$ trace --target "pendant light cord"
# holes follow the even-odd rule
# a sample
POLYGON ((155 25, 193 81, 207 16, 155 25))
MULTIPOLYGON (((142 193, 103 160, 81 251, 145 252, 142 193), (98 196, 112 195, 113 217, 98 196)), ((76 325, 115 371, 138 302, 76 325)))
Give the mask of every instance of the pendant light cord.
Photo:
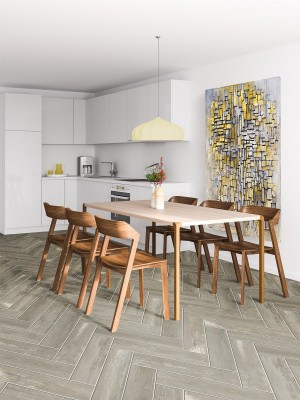
POLYGON ((160 36, 156 36, 156 37, 158 44, 158 68, 157 66, 158 70, 157 76, 158 88, 158 111, 157 109, 158 116, 159 118, 159 110, 160 106, 159 108, 160 92, 160 87, 159 89, 160 83, 159 79, 160 75, 160 60, 159 55, 160 57, 160 51, 159 44, 160 36))

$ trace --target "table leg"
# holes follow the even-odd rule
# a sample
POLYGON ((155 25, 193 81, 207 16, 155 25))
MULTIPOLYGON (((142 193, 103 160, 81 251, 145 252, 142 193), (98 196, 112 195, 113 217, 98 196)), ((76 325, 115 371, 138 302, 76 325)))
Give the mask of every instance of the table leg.
POLYGON ((264 303, 264 227, 264 217, 262 216, 260 217, 259 226, 259 301, 260 303, 264 303))
POLYGON ((174 230, 174 319, 176 320, 180 320, 180 231, 181 223, 175 223, 173 224, 174 230))
MULTIPOLYGON (((83 212, 86 212, 87 211, 87 207, 86 206, 84 202, 82 208, 83 212)), ((83 227, 83 232, 86 232, 86 227, 83 227)))
POLYGON ((156 256, 156 222, 152 222, 152 255, 155 256, 156 256))

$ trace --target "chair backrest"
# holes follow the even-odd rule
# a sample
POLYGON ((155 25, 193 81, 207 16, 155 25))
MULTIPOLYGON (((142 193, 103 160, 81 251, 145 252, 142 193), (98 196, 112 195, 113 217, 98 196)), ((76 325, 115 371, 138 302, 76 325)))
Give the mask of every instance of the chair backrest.
POLYGON ((124 221, 117 221, 104 219, 97 216, 95 216, 96 225, 98 230, 100 234, 111 237, 122 239, 129 239, 137 241, 139 240, 140 234, 127 223, 124 221))
POLYGON ((218 209, 227 210, 231 211, 234 207, 234 203, 232 202, 227 202, 215 200, 205 200, 199 205, 202 207, 206 207, 218 209))
POLYGON ((274 225, 278 224, 280 217, 280 209, 268 207, 260 206, 242 206, 240 210, 240 212, 254 214, 263 216, 265 221, 273 224, 274 225))
POLYGON ((49 203, 45 202, 44 201, 44 206, 46 215, 50 218, 58 220, 66 220, 67 218, 66 212, 66 208, 62 206, 58 206, 50 205, 49 203))
POLYGON ((80 212, 74 211, 70 209, 66 209, 66 215, 68 220, 70 224, 78 227, 89 228, 95 228, 96 224, 95 217, 91 214, 87 212, 80 212))
POLYGON ((197 198, 182 196, 173 196, 168 200, 169 202, 185 204, 190 205, 197 205, 198 200, 197 198))

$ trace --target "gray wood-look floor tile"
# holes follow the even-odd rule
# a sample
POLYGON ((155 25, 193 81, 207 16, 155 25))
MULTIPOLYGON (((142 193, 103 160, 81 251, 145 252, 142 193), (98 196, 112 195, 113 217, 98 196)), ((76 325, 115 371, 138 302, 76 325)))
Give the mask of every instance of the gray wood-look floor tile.
POLYGON ((125 387, 130 366, 132 358, 132 352, 127 351, 119 349, 112 349, 109 354, 106 361, 105 365, 102 371, 94 393, 92 399, 93 400, 97 400, 101 398, 101 400, 110 400, 121 399, 125 387))
MULTIPOLYGON (((92 314, 88 316, 75 307, 82 280, 80 257, 73 258, 64 293, 61 297, 50 291, 60 254, 60 248, 51 247, 42 282, 37 283, 35 279, 47 233, 0 236, 0 399, 49 400, 67 399, 80 400, 240 400, 286 400, 299 398, 300 364, 300 307, 300 283, 288 280, 290 298, 282 298, 278 277, 266 274, 265 305, 258 304, 258 274, 254 271, 254 287, 246 286, 246 301, 244 306, 239 305, 240 285, 236 280, 232 264, 221 260, 217 296, 211 293, 211 276, 204 261, 205 269, 202 274, 200 289, 196 288, 197 257, 192 252, 183 252, 181 258, 181 321, 164 321, 162 314, 162 292, 160 271, 145 271, 145 308, 139 307, 139 283, 138 274, 134 273, 131 280, 131 298, 125 302, 118 332, 111 334, 110 329, 122 276, 112 271, 112 288, 106 289, 104 279, 97 294, 92 314)), ((173 255, 169 255, 169 285, 171 316, 174 304, 174 276, 173 255)))
POLYGON ((249 341, 245 341, 238 339, 232 339, 231 342, 233 351, 241 380, 243 386, 247 388, 260 390, 265 391, 272 391, 267 377, 265 372, 263 368, 255 347, 253 343, 249 341))
POLYGON ((69 335, 72 331, 77 322, 79 321, 80 317, 77 313, 66 311, 56 323, 46 336, 41 343, 43 345, 53 347, 60 348, 69 335))
POLYGON ((227 333, 226 330, 222 329, 215 328, 210 326, 206 326, 206 334, 207 340, 210 365, 215 368, 219 368, 222 369, 235 371, 236 367, 227 333))
POLYGON ((153 398, 155 378, 156 373, 155 369, 153 369, 138 365, 132 365, 130 369, 124 395, 122 400, 152 400, 153 398))
POLYGON ((155 389, 154 398, 153 400, 184 400, 184 390, 166 386, 158 385, 156 385, 155 389))
POLYGON ((263 354, 259 354, 271 384, 277 400, 300 400, 300 388, 285 359, 280 357, 275 357, 263 354))
POLYGON ((11 338, 0 337, 0 350, 10 351, 21 354, 52 360, 55 356, 57 352, 57 349, 52 348, 39 345, 40 346, 19 340, 9 339, 11 338))
POLYGON ((69 364, 77 364, 81 357, 83 352, 91 338, 94 331, 96 327, 95 324, 89 323, 85 321, 79 321, 62 347, 55 358, 55 362, 56 361, 69 364))
POLYGON ((0 394, 0 400, 67 400, 67 397, 63 397, 54 395, 53 393, 49 393, 24 387, 19 385, 8 384, 0 394))
POLYGON ((267 392, 263 392, 256 390, 252 390, 240 387, 212 381, 197 378, 158 370, 157 373, 157 383, 175 387, 180 389, 193 391, 218 397, 228 400, 274 400, 274 394, 267 392))
POLYGON ((61 316, 66 310, 69 306, 59 301, 55 301, 47 310, 47 312, 45 313, 32 325, 30 329, 31 331, 45 335, 53 326, 55 323, 61 316))
POLYGON ((187 375, 197 377, 204 379, 213 380, 234 385, 240 385, 240 383, 237 371, 230 371, 222 369, 216 369, 200 365, 197 365, 187 362, 176 361, 176 363, 168 358, 153 356, 137 353, 135 353, 133 359, 133 364, 145 366, 156 369, 187 375))
POLYGON ((287 358, 286 360, 296 379, 299 385, 300 385, 300 360, 291 359, 287 358))
POLYGON ((80 382, 93 385, 97 383, 98 378, 105 362, 111 346, 113 338, 107 337, 100 334, 95 333, 92 337, 85 350, 80 360, 75 369, 71 379, 80 382))

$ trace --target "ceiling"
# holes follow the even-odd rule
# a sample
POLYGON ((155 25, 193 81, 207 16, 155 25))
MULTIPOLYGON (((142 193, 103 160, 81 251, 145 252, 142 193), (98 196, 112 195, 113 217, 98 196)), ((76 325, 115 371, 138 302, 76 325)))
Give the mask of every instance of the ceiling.
POLYGON ((300 40, 300 0, 183 0, 0 0, 0 86, 55 89, 62 90, 95 92, 156 76, 157 58, 157 42, 154 35, 161 34, 161 74, 195 67, 216 61, 300 40))

